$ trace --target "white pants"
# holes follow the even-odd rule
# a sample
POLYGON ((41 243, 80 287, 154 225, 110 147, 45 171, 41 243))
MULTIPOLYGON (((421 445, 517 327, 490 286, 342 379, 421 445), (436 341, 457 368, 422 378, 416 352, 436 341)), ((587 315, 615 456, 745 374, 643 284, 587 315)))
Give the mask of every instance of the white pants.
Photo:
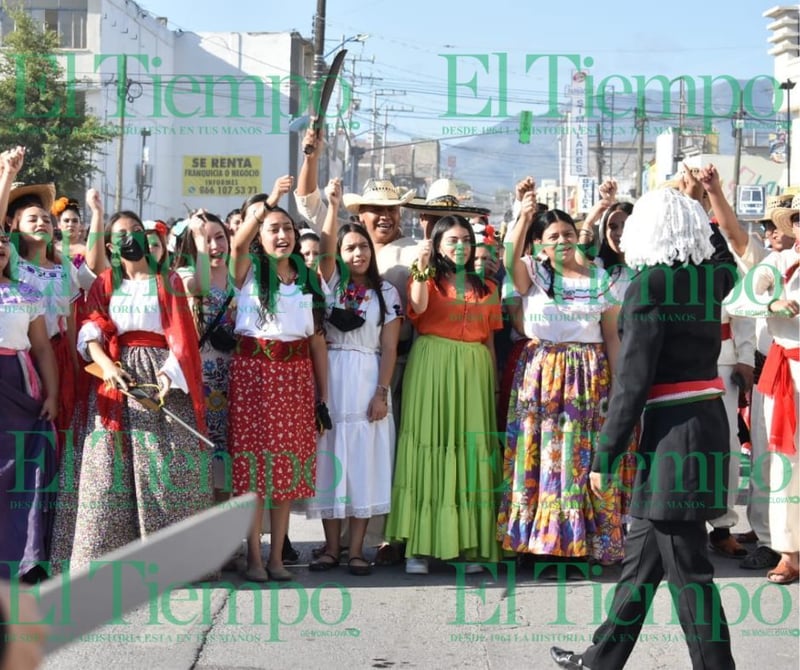
POLYGON ((747 510, 747 516, 750 527, 758 537, 758 546, 764 546, 771 547, 769 524, 769 502, 771 494, 770 477, 771 452, 767 449, 768 439, 764 413, 764 395, 754 387, 751 396, 750 416, 751 464, 747 510))
MULTIPOLYGON (((772 488, 769 505, 769 522, 772 547, 775 551, 783 553, 792 553, 800 551, 800 420, 794 436, 795 454, 772 453, 770 477, 772 488)), ((797 411, 800 394, 800 361, 789 361, 794 387, 794 404, 797 411)), ((770 397, 764 397, 764 415, 768 431, 772 421, 774 402, 770 397)))
POLYGON ((731 375, 734 369, 733 365, 718 365, 718 373, 724 382, 726 390, 723 400, 730 431, 729 444, 730 453, 727 498, 726 504, 727 508, 725 514, 710 521, 711 526, 716 529, 731 528, 738 523, 738 516, 735 510, 736 499, 739 489, 739 475, 741 463, 741 449, 738 437, 738 410, 739 388, 731 379, 731 375))

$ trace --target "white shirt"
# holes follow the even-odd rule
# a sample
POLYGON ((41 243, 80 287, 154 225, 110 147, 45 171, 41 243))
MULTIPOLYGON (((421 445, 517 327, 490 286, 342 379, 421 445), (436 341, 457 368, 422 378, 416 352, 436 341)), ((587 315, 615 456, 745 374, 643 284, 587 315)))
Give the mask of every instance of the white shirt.
POLYGON ((721 324, 730 324, 732 338, 721 340, 720 353, 718 359, 718 365, 734 365, 740 363, 753 367, 755 362, 756 326, 754 319, 738 316, 731 316, 725 306, 721 305, 721 324))
POLYGON ((69 262, 65 266, 55 265, 51 268, 39 267, 21 258, 18 262, 19 280, 37 288, 44 297, 45 311, 45 319, 48 337, 53 337, 66 330, 66 320, 72 312, 72 303, 80 296, 80 288, 77 269, 69 262))
POLYGON ((37 317, 45 315, 45 299, 39 290, 32 286, 21 282, 1 282, 0 287, 0 348, 18 351, 27 351, 31 345, 28 335, 30 323, 37 317))
POLYGON ((615 305, 610 299, 608 274, 601 268, 595 269, 592 277, 567 278, 559 275, 555 279, 556 284, 555 299, 548 296, 547 291, 550 280, 546 268, 527 255, 523 260, 532 282, 531 288, 523 298, 523 313, 525 334, 528 338, 554 342, 603 343, 603 338, 600 323, 602 313, 615 305))
MULTIPOLYGON (((116 327, 118 336, 135 331, 144 331, 164 335, 162 324, 155 277, 137 280, 123 279, 120 287, 113 292, 109 302, 109 316, 116 327)), ((88 321, 80 329, 78 333, 77 350, 86 361, 92 361, 87 345, 92 341, 104 342, 104 335, 95 323, 88 321)), ((163 372, 170 379, 172 386, 188 394, 188 385, 175 355, 170 351, 167 359, 159 372, 163 372)))
MULTIPOLYGON (((776 343, 786 348, 794 348, 800 346, 800 319, 783 317, 768 311, 767 307, 770 301, 775 299, 800 301, 800 269, 796 269, 787 283, 783 279, 790 268, 800 260, 800 255, 793 248, 777 252, 769 253, 763 261, 751 269, 744 278, 737 283, 730 301, 726 306, 731 314, 756 318, 762 317, 766 319, 768 331, 776 343)), ((758 253, 747 255, 755 245, 750 244, 741 259, 745 262, 758 257, 758 253)))
MULTIPOLYGON (((235 333, 242 335, 265 340, 294 341, 311 337, 315 332, 312 308, 314 295, 302 293, 302 287, 296 284, 286 285, 278 281, 279 290, 275 309, 273 315, 262 308, 258 292, 259 288, 255 280, 254 269, 251 265, 243 285, 236 293, 237 305, 235 333)), ((325 283, 320 279, 321 286, 325 292, 325 283)))
POLYGON ((310 228, 318 234, 321 232, 327 212, 327 205, 323 202, 319 188, 313 192, 304 196, 298 195, 296 189, 294 192, 295 200, 298 211, 309 224, 310 228))

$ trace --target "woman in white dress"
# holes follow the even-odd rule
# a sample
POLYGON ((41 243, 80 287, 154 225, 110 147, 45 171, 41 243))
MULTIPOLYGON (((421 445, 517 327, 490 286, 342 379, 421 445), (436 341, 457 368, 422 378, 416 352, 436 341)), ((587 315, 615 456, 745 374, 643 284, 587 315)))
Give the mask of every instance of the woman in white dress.
POLYGON ((316 496, 309 502, 308 517, 323 519, 326 541, 325 551, 309 567, 315 571, 326 571, 338 566, 342 519, 349 519, 350 539, 348 569, 354 575, 370 575, 371 565, 363 558, 363 545, 367 524, 371 516, 387 514, 390 508, 395 435, 389 388, 394 369, 402 314, 401 300, 396 288, 379 276, 373 245, 365 229, 357 224, 346 224, 337 232, 337 213, 341 199, 341 180, 332 180, 325 190, 330 204, 322 231, 319 270, 327 287, 326 337, 329 354, 329 400, 333 429, 321 437, 318 443, 316 496))

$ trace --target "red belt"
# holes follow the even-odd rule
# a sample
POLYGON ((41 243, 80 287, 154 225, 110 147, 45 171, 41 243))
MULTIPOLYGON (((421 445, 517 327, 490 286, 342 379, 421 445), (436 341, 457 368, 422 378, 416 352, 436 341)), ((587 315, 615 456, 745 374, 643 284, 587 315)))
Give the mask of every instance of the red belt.
POLYGON ((732 339, 732 331, 730 323, 722 323, 721 326, 721 339, 723 341, 732 339))
POLYGON ((772 416, 772 424, 768 427, 769 435, 769 450, 791 455, 797 451, 794 439, 797 423, 797 410, 795 404, 795 399, 797 391, 794 387, 789 361, 800 361, 800 348, 787 349, 773 342, 763 368, 757 389, 774 400, 772 416))
POLYGON ((168 344, 164 335, 146 331, 131 331, 120 335, 118 339, 120 347, 137 347, 168 348, 168 344))
POLYGON ((245 336, 239 336, 236 352, 241 355, 255 356, 262 354, 271 361, 289 361, 299 359, 305 359, 310 357, 310 348, 309 339, 305 339, 289 341, 267 340, 245 336))

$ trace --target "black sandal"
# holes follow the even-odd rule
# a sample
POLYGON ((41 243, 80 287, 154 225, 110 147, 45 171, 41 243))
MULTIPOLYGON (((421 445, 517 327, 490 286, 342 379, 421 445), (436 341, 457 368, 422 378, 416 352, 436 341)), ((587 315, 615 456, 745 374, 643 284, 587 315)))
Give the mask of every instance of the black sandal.
POLYGON ((357 576, 369 576, 372 572, 371 564, 367 560, 360 556, 354 556, 349 559, 348 564, 348 569, 351 574, 357 576), (361 561, 364 565, 354 565, 353 561, 361 561))
POLYGON ((329 571, 338 567, 339 567, 339 559, 335 556, 327 552, 321 554, 317 559, 309 564, 309 571, 322 572, 329 571), (322 560, 324 559, 331 559, 329 560, 322 560))

